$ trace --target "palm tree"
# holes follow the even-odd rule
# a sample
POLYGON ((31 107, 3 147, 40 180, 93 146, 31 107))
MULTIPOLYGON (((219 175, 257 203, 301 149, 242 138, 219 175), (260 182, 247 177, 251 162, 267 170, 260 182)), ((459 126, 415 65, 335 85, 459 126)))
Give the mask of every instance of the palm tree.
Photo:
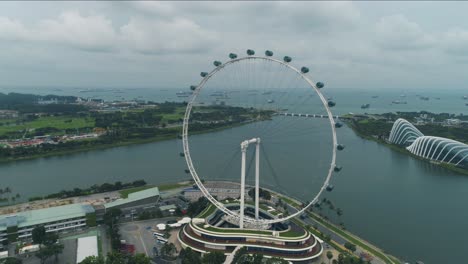
POLYGON ((331 251, 327 251, 326 255, 329 261, 329 264, 331 263, 331 259, 333 258, 333 253, 331 251))

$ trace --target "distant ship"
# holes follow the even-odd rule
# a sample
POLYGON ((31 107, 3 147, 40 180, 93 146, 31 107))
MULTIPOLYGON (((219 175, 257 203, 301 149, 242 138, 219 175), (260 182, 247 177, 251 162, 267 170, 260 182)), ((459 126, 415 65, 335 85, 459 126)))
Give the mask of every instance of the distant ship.
POLYGON ((462 99, 467 100, 468 98, 468 96, 466 95, 462 97, 464 98, 462 99))
POLYGON ((193 94, 191 93, 193 92, 182 91, 176 93, 177 97, 188 97, 193 94))
POLYGON ((393 102, 392 100, 392 104, 407 104, 407 102, 405 101, 394 100, 393 102))
POLYGON ((371 97, 373 98, 378 98, 379 96, 378 95, 374 95, 374 96, 371 97))
POLYGON ((270 99, 266 102, 269 103, 274 103, 274 100, 270 99))
POLYGON ((362 106, 361 104, 361 109, 366 109, 370 107, 370 104, 363 104, 362 106))
POLYGON ((262 95, 269 95, 273 93, 270 91, 265 91, 267 92, 263 92, 262 95))
POLYGON ((400 97, 406 97, 406 95, 405 94, 401 94, 400 97))
POLYGON ((430 100, 429 99, 429 97, 421 96, 420 99, 426 101, 430 100))

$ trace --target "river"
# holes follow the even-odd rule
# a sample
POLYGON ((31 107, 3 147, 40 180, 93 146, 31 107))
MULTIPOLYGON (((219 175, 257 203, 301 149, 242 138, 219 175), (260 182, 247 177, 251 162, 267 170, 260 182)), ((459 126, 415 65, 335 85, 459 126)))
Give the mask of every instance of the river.
MULTIPOLYGON (((460 175, 420 160, 415 159, 373 142, 362 139, 356 136, 351 129, 344 127, 339 130, 339 140, 348 146, 339 156, 338 162, 344 169, 333 178, 334 191, 325 195, 344 211, 343 220, 347 228, 354 233, 384 249, 388 252, 406 260, 422 260, 426 263, 458 263, 465 258, 465 248, 468 243, 467 226, 466 196, 468 188, 468 177, 460 175)), ((0 165, 1 185, 11 187, 15 193, 20 193, 23 198, 46 194, 76 187, 87 187, 93 184, 118 181, 127 182, 143 178, 149 183, 157 184, 187 179, 185 172, 185 160, 179 156, 181 145, 180 139, 168 141, 106 149, 61 156, 14 162, 0 165)), ((237 132, 248 131, 249 125, 209 134, 196 135, 191 138, 195 160, 213 160, 220 144, 206 144, 207 140, 211 142, 222 142, 237 132)), ((310 173, 302 173, 304 179, 291 179, 285 176, 273 180, 267 177, 263 180, 274 188, 300 198, 309 199, 303 195, 309 191, 310 186, 303 184, 310 173)), ((302 169, 294 165, 295 160, 300 156, 318 159, 308 153, 301 153, 296 157, 271 157, 273 163, 282 162, 292 173, 302 169)), ((291 141, 290 144, 299 144, 300 141, 291 141)), ((222 178, 231 178, 227 173, 222 178)), ((318 137, 310 141, 322 140, 318 137)))

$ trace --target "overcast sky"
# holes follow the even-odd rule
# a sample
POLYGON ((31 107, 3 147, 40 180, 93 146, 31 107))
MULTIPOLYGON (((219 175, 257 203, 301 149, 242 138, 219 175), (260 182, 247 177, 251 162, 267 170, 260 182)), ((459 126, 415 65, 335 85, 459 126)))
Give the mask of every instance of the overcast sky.
POLYGON ((405 2, 401 1, 383 2, 150 2, 35 2, 0 2, 0 87, 12 86, 97 87, 136 87, 177 88, 186 87, 199 79, 199 72, 210 70, 214 59, 225 61, 230 51, 242 54, 249 48, 262 52, 269 48, 279 56, 290 55, 297 66, 308 65, 315 79, 325 81, 329 87, 379 89, 468 89, 468 2, 405 2))

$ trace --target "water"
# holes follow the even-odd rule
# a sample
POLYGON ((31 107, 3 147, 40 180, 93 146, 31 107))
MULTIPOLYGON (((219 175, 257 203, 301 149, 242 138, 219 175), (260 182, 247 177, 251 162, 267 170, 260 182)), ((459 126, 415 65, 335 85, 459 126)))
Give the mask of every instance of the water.
MULTIPOLYGON (((338 162, 344 169, 333 178, 334 191, 326 196, 345 212, 342 218, 347 228, 351 231, 393 254, 409 261, 422 260, 426 263, 459 263, 464 257, 464 248, 468 243, 467 228, 466 191, 468 187, 468 178, 423 161, 417 160, 376 143, 358 138, 347 126, 339 129, 339 142, 346 145, 345 151, 339 153, 338 162)), ((262 184, 300 199, 309 200, 319 187, 328 164, 330 139, 319 129, 328 121, 316 118, 306 129, 300 121, 282 123, 293 128, 288 130, 280 126, 257 123, 209 134, 204 134, 191 137, 191 150, 199 173, 208 179, 239 179, 239 142, 258 130, 271 130, 270 136, 261 139, 272 166, 268 166, 263 153, 261 171, 267 173, 262 178, 262 184)), ((63 156, 0 164, 0 187, 11 187, 14 193, 19 192, 24 199, 77 187, 84 188, 96 184, 119 181, 126 182, 141 179, 153 184, 172 182, 189 179, 185 171, 185 160, 179 156, 182 144, 178 139, 161 142, 100 150, 63 156)), ((462 100, 465 91, 424 92, 387 90, 378 92, 360 90, 324 89, 325 97, 332 97, 338 104, 333 110, 335 114, 356 113, 378 113, 394 111, 420 111, 429 109, 433 112, 467 113, 466 101, 462 100), (391 105, 392 100, 408 101, 406 105, 391 105), (366 103, 372 104, 369 109, 362 110, 359 106, 366 103), (420 100, 416 95, 429 96, 429 101, 420 100)), ((74 95, 112 100, 121 99, 141 99, 159 101, 187 100, 174 95, 179 90, 143 89, 116 90, 99 90, 82 93, 79 89, 48 90, 22 89, 23 93, 74 95)), ((0 92, 10 92, 16 90, 3 88, 0 92)))
MULTIPOLYGON (((337 106, 333 110, 334 114, 361 113, 380 113, 400 111, 430 111, 436 113, 441 113, 468 114, 468 106, 465 105, 468 101, 461 98, 467 94, 466 90, 461 89, 445 90, 442 91, 436 90, 423 91, 419 90, 413 90, 405 91, 401 89, 385 90, 371 90, 335 88, 323 88, 323 92, 326 97, 331 97, 337 102, 337 106), (391 104, 394 100, 405 101, 408 104, 391 104), (360 105, 370 103, 370 108, 361 110, 360 105), (419 96, 425 96, 430 97, 428 101, 421 100, 419 96), (376 98, 371 98, 374 96, 379 96, 376 98)), ((21 89, 5 87, 0 87, 0 93, 7 93, 12 92, 29 93, 43 95, 51 94, 62 95, 72 95, 84 98, 97 98, 110 101, 115 100, 130 100, 134 99, 149 100, 157 102, 172 101, 187 101, 189 98, 177 97, 176 92, 181 91, 188 91, 188 86, 180 89, 148 88, 119 89, 105 88, 94 89, 76 88, 30 88, 22 87, 21 89)))
MULTIPOLYGON (((420 259, 428 263, 456 263, 464 257, 464 249, 468 242, 468 237, 464 234, 467 228, 466 191, 468 187, 468 177, 461 176, 426 162, 414 159, 373 142, 358 138, 349 128, 344 127, 339 130, 339 139, 347 144, 347 149, 339 155, 339 162, 345 167, 334 179, 335 191, 327 196, 344 211, 343 219, 348 229, 391 253, 412 261, 420 259), (450 254, 445 254, 446 250, 450 250, 450 254)), ((76 187, 86 187, 96 183, 120 181, 126 182, 138 179, 144 179, 150 183, 156 184, 187 179, 184 169, 184 160, 178 155, 180 148, 180 140, 168 141, 74 154, 65 156, 23 161, 0 165, 2 186, 9 186, 24 197, 36 196, 76 187)), ((217 143, 229 137, 237 129, 241 130, 247 128, 235 128, 215 133, 195 136, 191 139, 195 149, 197 144, 204 145, 206 154, 216 148, 216 144, 204 144, 206 140, 217 143)), ((286 177, 280 177, 279 185, 274 188, 300 197, 307 193, 309 187, 303 181, 291 180, 286 177)), ((300 174, 302 169, 294 166, 287 166, 291 173, 300 174)), ((203 159, 203 155, 200 151, 197 159, 203 159)), ((302 146, 292 145, 298 149, 302 146)), ((285 165, 289 160, 283 160, 285 165)), ((306 172, 304 177, 311 174, 306 172)))

